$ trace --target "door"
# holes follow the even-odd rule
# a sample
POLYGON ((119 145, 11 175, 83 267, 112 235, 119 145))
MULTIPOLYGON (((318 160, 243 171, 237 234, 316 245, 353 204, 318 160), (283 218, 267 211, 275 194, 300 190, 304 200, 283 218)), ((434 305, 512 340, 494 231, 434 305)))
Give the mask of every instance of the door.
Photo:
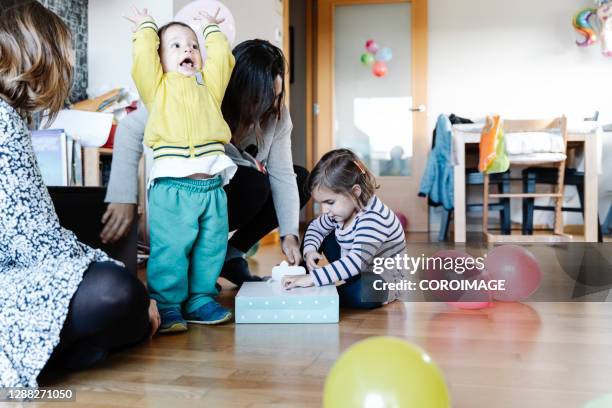
POLYGON ((314 156, 315 161, 328 151, 335 148, 349 148, 359 155, 374 173, 381 188, 377 192, 380 198, 395 211, 407 215, 409 231, 428 231, 428 209, 426 199, 418 198, 418 188, 429 150, 425 109, 427 105, 427 0, 319 0, 317 4, 315 113, 314 156), (383 60, 392 58, 376 66, 378 75, 383 64, 388 70, 384 76, 377 76, 372 61, 383 60), (376 47, 365 48, 367 40, 374 40, 382 51, 375 53, 376 47))

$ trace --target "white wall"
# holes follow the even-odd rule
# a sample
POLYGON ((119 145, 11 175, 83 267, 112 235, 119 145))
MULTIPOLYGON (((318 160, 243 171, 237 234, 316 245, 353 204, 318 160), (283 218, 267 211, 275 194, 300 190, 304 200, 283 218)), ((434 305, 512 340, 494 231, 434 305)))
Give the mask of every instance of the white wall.
POLYGON ((573 14, 582 7, 592 6, 592 0, 465 0, 430 0, 429 28, 430 32, 429 85, 431 124, 439 113, 454 113, 466 116, 481 116, 496 112, 506 117, 533 117, 544 115, 574 114, 580 116, 588 116, 598 109, 612 123, 612 105, 609 100, 612 93, 612 58, 601 57, 599 45, 586 49, 575 46, 576 37, 571 22, 573 14))
MULTIPOLYGON (((248 39, 265 39, 282 48, 282 37, 277 42, 276 32, 277 28, 282 33, 283 22, 282 13, 283 0, 222 0, 222 3, 226 5, 231 11, 235 19, 237 36, 236 39, 236 44, 248 39)), ((296 1, 304 1, 302 0, 293 0, 296 1)))
MULTIPOLYGON (((430 129, 434 126, 436 118, 440 113, 453 113, 466 117, 482 117, 488 114, 498 113, 507 118, 527 118, 565 114, 572 118, 582 119, 599 110, 601 123, 612 123, 612 58, 603 58, 599 43, 589 48, 581 48, 575 45, 576 35, 571 23, 572 17, 581 7, 593 7, 593 0, 429 0, 429 70, 428 74, 430 129)), ((604 161, 604 172, 600 180, 600 212, 603 218, 612 199, 607 191, 612 189, 612 167, 604 161)), ((607 134, 605 152, 612 150, 611 134, 607 134)), ((432 220, 432 225, 439 223, 437 217, 432 220)))
MULTIPOLYGON (((131 23, 122 18, 122 14, 131 13, 131 3, 140 8, 147 7, 150 13, 157 21, 161 25, 171 21, 176 12, 191 1, 188 0, 135 0, 128 2, 117 0, 90 0, 88 13, 89 33, 88 42, 89 82, 88 93, 90 97, 117 87, 125 87, 135 91, 130 73, 132 56, 131 23)), ((235 17, 237 34, 236 43, 253 38, 262 38, 281 46, 282 40, 276 41, 276 29, 282 30, 282 0, 222 0, 235 17)))
POLYGON ((130 22, 122 18, 123 14, 131 15, 131 3, 138 8, 148 8, 149 13, 155 18, 160 25, 170 21, 173 15, 172 1, 148 0, 134 0, 129 2, 118 0, 90 0, 88 13, 89 35, 88 33, 89 96, 94 96, 117 87, 125 87, 136 91, 131 79, 132 53, 132 26, 130 22))
POLYGON ((191 3, 191 0, 174 0, 173 9, 173 15, 176 15, 178 12, 179 11, 188 4, 191 3))

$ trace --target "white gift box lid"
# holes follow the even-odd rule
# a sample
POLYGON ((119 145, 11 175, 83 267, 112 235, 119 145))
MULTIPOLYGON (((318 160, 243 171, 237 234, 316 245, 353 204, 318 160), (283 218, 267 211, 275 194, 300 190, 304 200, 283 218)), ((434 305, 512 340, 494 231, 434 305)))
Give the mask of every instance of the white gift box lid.
POLYGON ((289 290, 282 289, 281 286, 272 282, 244 282, 236 297, 286 297, 305 296, 326 297, 330 296, 334 297, 338 296, 337 290, 334 285, 330 285, 318 287, 296 288, 289 290))

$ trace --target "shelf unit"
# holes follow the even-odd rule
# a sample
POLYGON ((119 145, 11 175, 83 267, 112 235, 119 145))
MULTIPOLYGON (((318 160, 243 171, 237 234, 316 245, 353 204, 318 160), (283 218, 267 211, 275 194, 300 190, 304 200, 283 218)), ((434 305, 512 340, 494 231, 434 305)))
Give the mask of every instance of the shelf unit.
POLYGON ((102 177, 100 167, 101 156, 112 156, 113 149, 109 148, 99 148, 85 147, 83 150, 83 182, 84 186, 102 186, 102 177))

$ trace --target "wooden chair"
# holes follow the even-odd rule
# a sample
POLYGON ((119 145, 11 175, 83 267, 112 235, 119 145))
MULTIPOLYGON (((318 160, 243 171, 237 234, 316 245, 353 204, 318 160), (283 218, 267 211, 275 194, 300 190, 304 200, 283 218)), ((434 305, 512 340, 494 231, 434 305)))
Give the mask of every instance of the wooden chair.
MULTIPOLYGON (((530 167, 523 170, 522 176, 523 180, 523 192, 528 193, 536 192, 536 185, 542 184, 547 185, 556 185, 557 179, 557 170, 553 168, 530 167)), ((584 172, 571 168, 566 168, 564 179, 564 186, 574 186, 577 190, 580 207, 563 207, 562 212, 571 212, 584 214, 584 172)), ((534 210, 545 211, 555 211, 555 207, 547 205, 535 205, 535 200, 532 198, 523 199, 523 223, 522 230, 524 235, 533 235, 534 210)), ((603 242, 603 229, 598 216, 598 242, 603 242)))
MULTIPOLYGON (((509 199, 502 199, 497 202, 489 202, 489 211, 499 211, 500 227, 501 235, 511 235, 511 211, 509 199)), ((509 172, 490 175, 490 184, 497 185, 498 192, 510 193, 510 189, 511 181, 509 172)), ((450 221, 453 210, 442 209, 440 228, 438 239, 441 242, 447 241, 448 236, 450 221)), ((478 171, 478 168, 467 168, 465 174, 465 182, 466 186, 482 186, 484 182, 484 175, 478 171)), ((483 204, 479 203, 468 203, 466 193, 466 213, 477 212, 482 213, 483 204)))
MULTIPOLYGON (((515 132, 537 132, 559 130, 563 141, 563 153, 555 158, 545 159, 535 162, 530 160, 529 165, 549 165, 557 170, 556 184, 552 193, 502 193, 490 194, 490 176, 485 173, 484 178, 483 209, 483 232, 487 242, 553 242, 570 240, 571 236, 564 234, 562 213, 564 190, 564 179, 566 163, 567 133, 567 120, 565 116, 549 120, 506 120, 503 127, 505 135, 515 132), (488 232, 488 216, 490 199, 537 198, 542 197, 553 198, 555 205, 555 218, 553 235, 495 235, 488 232)), ((524 162, 513 162, 511 157, 510 166, 524 165, 524 162)))

